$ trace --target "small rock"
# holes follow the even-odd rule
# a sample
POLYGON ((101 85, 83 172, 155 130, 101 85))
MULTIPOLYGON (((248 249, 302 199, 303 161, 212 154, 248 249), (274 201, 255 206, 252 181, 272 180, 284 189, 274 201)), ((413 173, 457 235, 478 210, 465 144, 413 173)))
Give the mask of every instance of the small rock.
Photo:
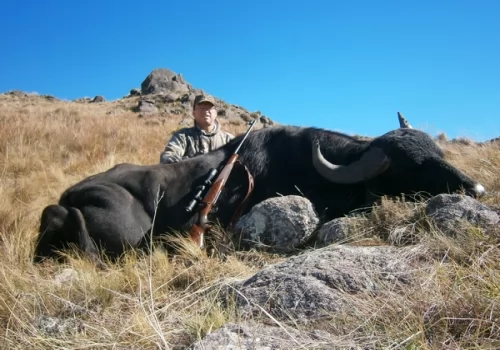
POLYGON ((129 95, 130 96, 140 96, 141 94, 141 90, 137 88, 134 88, 130 90, 129 95))
POLYGON ((99 96, 95 96, 92 100, 91 103, 101 103, 106 101, 104 97, 97 95, 99 96))
POLYGON ((136 107, 136 111, 141 113, 148 114, 152 113, 156 113, 158 112, 158 108, 155 106, 154 101, 144 99, 141 99, 140 101, 139 99, 138 106, 136 107))
POLYGON ((233 324, 231 323, 226 325, 214 332, 207 335, 204 339, 193 344, 189 349, 194 350, 210 349, 253 350, 288 349, 303 348, 307 348, 317 344, 307 333, 292 328, 286 329, 283 325, 282 327, 261 325, 257 324, 233 324))
POLYGON ((71 268, 67 268, 62 270, 62 271, 55 275, 54 280, 55 283, 60 286, 64 285, 69 284, 75 280, 76 278, 77 280, 78 275, 77 271, 71 268))
POLYGON ((77 319, 73 318, 64 319, 56 317, 51 317, 43 315, 35 319, 34 324, 36 328, 46 335, 56 337, 64 335, 80 333, 84 330, 84 325, 82 321, 77 319))
POLYGON ((349 222, 350 218, 342 217, 344 218, 338 218, 325 223, 318 231, 316 241, 316 247, 323 247, 333 243, 338 242, 346 238, 349 228, 349 222))

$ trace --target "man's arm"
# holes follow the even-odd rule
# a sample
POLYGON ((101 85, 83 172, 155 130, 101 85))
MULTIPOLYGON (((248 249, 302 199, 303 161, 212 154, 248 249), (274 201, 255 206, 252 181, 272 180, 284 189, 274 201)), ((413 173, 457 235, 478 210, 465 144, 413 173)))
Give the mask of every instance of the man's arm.
POLYGON ((161 153, 160 158, 160 163, 166 164, 171 163, 175 163, 181 161, 183 158, 187 144, 186 139, 184 134, 178 132, 173 134, 171 138, 165 147, 165 150, 161 153))

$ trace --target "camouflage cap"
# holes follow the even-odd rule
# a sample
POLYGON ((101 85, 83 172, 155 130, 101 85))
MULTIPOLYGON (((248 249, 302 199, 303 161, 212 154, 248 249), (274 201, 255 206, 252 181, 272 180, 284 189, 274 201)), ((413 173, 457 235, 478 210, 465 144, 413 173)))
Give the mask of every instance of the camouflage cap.
POLYGON ((193 106, 194 107, 199 104, 204 102, 208 102, 214 105, 216 104, 215 102, 215 98, 209 95, 201 94, 196 96, 194 101, 193 106))

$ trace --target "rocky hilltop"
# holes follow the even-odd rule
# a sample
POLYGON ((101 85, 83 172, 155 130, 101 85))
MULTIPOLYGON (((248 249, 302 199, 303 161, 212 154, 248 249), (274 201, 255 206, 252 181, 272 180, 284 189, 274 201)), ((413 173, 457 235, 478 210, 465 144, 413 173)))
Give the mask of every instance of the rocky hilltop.
MULTIPOLYGON (((228 103, 204 90, 194 87, 185 80, 182 74, 178 74, 166 68, 159 68, 152 71, 142 82, 140 88, 132 88, 128 95, 114 101, 107 101, 104 96, 84 97, 69 101, 73 103, 101 103, 113 106, 106 114, 118 114, 126 110, 135 112, 140 117, 159 119, 175 116, 176 119, 181 119, 181 125, 192 125, 192 107, 195 96, 201 93, 212 95, 215 99, 218 111, 218 117, 230 123, 248 122, 253 119, 257 119, 260 127, 266 127, 277 124, 259 111, 251 111, 241 106, 228 103)), ((16 99, 39 98, 49 101, 61 102, 56 96, 32 94, 16 90, 12 90, 3 94, 16 99)))
MULTIPOLYGON (((218 112, 218 118, 226 124, 241 125, 256 118, 258 122, 255 129, 268 127, 279 124, 259 111, 251 111, 241 106, 228 103, 221 99, 200 88, 194 87, 185 80, 182 74, 176 73, 167 68, 158 68, 151 71, 140 84, 140 88, 132 88, 126 96, 113 101, 107 101, 104 96, 82 97, 68 102, 83 104, 102 104, 106 105, 105 111, 106 115, 118 115, 127 110, 136 113, 139 118, 147 118, 151 124, 158 124, 158 120, 174 119, 179 121, 179 127, 192 125, 192 107, 195 96, 202 93, 212 95, 215 99, 218 112)), ((11 99, 29 101, 33 105, 35 101, 40 99, 50 102, 64 102, 55 96, 47 95, 32 94, 16 90, 11 90, 0 95, 3 96, 2 100, 11 99)), ((439 143, 455 143, 467 145, 477 145, 500 144, 500 137, 493 138, 482 142, 477 142, 464 137, 449 139, 445 133, 440 133, 434 139, 439 143)), ((404 116, 398 111, 399 122, 401 127, 411 126, 404 116)), ((371 139, 371 137, 356 134, 352 136, 362 139, 371 139)))
MULTIPOLYGON (((150 113, 183 114, 189 117, 192 115, 192 106, 195 96, 202 93, 208 94, 204 90, 197 88, 186 82, 182 74, 177 74, 166 68, 154 69, 145 79, 141 84, 141 89, 135 88, 124 98, 129 98, 135 96, 140 96, 139 102, 136 108, 137 112, 148 114, 150 113)), ((214 96, 217 106, 219 118, 234 119, 242 119, 246 122, 256 118, 265 126, 276 124, 271 119, 264 115, 259 111, 252 112, 240 106, 227 103, 221 99, 214 96)))

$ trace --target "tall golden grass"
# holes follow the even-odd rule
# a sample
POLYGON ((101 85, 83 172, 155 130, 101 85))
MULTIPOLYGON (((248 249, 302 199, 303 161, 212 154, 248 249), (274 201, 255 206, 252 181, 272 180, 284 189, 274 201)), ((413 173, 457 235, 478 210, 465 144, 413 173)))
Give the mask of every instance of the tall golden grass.
MULTIPOLYGON (((120 264, 102 272, 86 260, 71 256, 66 265, 57 264, 33 265, 31 259, 41 211, 47 205, 57 202, 59 195, 70 185, 87 176, 122 162, 149 164, 157 163, 162 149, 173 131, 179 128, 180 117, 158 118, 139 118, 129 108, 138 101, 133 99, 97 104, 45 100, 35 95, 23 97, 0 95, 0 278, 0 349, 129 349, 184 348, 230 321, 238 322, 238 313, 221 305, 214 296, 206 297, 226 280, 249 277, 266 264, 279 261, 284 258, 254 252, 238 253, 223 261, 203 257, 186 248, 184 253, 174 259, 159 251, 145 257, 130 252, 120 264), (70 320, 69 326, 40 327, 51 322, 51 320, 70 320), (61 272, 70 273, 71 278, 60 281, 61 272)), ((437 258, 432 271, 425 271, 425 283, 418 288, 404 292, 388 291, 374 297, 356 296, 356 309, 335 315, 314 327, 331 331, 333 343, 342 344, 342 339, 351 336, 372 344, 394 344, 407 349, 472 349, 500 348, 500 247, 497 238, 478 234, 468 236, 466 241, 450 240, 438 235, 428 235, 428 242, 422 240, 424 250, 446 252, 450 256, 461 257, 445 265, 437 258)), ((500 155, 498 146, 471 146, 443 143, 448 159, 494 192, 500 190, 500 155)), ((398 221, 407 220, 412 209, 403 202, 385 201, 358 232, 366 232, 363 238, 380 239, 382 244, 390 244, 391 240, 379 233, 398 221)), ((247 126, 222 120, 224 128, 236 134, 243 132, 247 126)), ((494 207, 500 204, 498 194, 485 197, 482 201, 494 207)))

